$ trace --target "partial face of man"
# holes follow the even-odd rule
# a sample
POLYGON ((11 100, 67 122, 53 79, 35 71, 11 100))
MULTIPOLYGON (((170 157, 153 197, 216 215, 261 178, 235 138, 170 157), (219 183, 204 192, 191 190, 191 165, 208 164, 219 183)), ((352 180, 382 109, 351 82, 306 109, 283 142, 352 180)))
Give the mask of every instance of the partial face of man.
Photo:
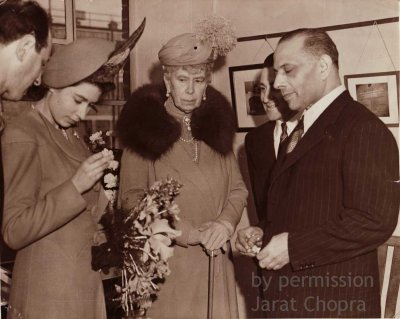
POLYGON ((274 53, 274 68, 276 71, 276 77, 274 83, 274 87, 280 90, 283 97, 291 110, 303 111, 304 109, 318 101, 323 95, 323 81, 321 77, 320 63, 318 58, 304 51, 303 46, 304 36, 298 36, 280 43, 274 53))
POLYGON ((268 68, 264 67, 261 72, 260 83, 260 97, 269 121, 275 121, 281 119, 287 115, 290 111, 279 90, 275 89, 273 86, 275 75, 275 73, 272 68, 268 68))
POLYGON ((16 63, 14 63, 7 79, 6 89, 2 95, 3 99, 14 100, 20 100, 32 84, 40 85, 41 81, 41 76, 43 68, 46 64, 50 57, 51 51, 51 36, 49 36, 48 45, 47 47, 43 47, 39 52, 36 51, 35 46, 36 41, 32 35, 27 35, 16 41, 19 41, 16 46, 15 59, 16 63))

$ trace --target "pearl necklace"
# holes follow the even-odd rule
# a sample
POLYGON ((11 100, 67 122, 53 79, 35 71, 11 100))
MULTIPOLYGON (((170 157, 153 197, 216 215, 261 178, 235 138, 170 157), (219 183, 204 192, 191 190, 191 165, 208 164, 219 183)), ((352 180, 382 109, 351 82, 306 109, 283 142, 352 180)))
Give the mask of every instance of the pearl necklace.
MULTIPOLYGON (((197 162, 198 161, 199 147, 198 142, 192 135, 190 138, 186 139, 181 136, 179 139, 184 142, 187 143, 193 144, 194 146, 194 157, 192 160, 193 162, 197 162)), ((189 133, 191 133, 191 120, 189 116, 187 115, 185 115, 182 119, 184 125, 189 133)))
POLYGON ((192 137, 192 138, 188 140, 181 137, 179 139, 184 142, 186 143, 190 143, 194 145, 194 158, 192 160, 193 162, 197 162, 198 161, 198 157, 199 151, 198 152, 199 147, 198 145, 198 141, 192 137))

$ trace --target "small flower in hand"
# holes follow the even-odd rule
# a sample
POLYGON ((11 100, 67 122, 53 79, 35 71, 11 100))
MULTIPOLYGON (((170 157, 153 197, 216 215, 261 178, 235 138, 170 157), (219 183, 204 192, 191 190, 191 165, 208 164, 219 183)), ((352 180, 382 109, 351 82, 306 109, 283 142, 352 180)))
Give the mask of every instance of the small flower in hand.
POLYGON ((106 188, 111 189, 111 188, 115 188, 117 185, 118 177, 110 173, 109 173, 104 176, 104 181, 106 185, 106 188))

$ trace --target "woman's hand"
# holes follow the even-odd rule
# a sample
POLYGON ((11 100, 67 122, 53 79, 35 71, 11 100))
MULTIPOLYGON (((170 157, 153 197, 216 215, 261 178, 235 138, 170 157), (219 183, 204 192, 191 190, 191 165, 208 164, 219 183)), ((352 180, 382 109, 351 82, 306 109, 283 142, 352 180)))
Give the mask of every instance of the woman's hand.
POLYGON ((103 171, 108 167, 109 163, 113 158, 112 155, 108 154, 105 157, 101 152, 93 155, 88 158, 81 164, 72 178, 72 182, 78 191, 81 194, 90 189, 100 178, 103 174, 103 171))
POLYGON ((213 222, 208 222, 202 225, 199 229, 199 236, 200 242, 206 249, 210 251, 215 250, 222 248, 225 243, 229 240, 232 234, 228 227, 221 222, 215 221, 211 221, 213 222))

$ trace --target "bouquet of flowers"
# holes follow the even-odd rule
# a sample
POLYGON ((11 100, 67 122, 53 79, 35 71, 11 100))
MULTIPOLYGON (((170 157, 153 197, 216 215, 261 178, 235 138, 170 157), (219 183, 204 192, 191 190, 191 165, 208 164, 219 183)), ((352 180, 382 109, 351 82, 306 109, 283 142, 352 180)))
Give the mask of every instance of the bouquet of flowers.
POLYGON ((155 298, 159 289, 157 283, 161 282, 169 275, 170 271, 168 264, 168 260, 173 254, 172 241, 182 233, 174 228, 174 222, 179 219, 179 209, 177 205, 173 200, 179 193, 181 185, 176 181, 172 179, 167 179, 166 181, 156 182, 145 193, 138 205, 128 212, 122 213, 125 232, 124 231, 122 240, 123 244, 122 255, 123 264, 122 271, 122 305, 126 314, 134 313, 137 310, 144 312, 151 306, 153 298, 155 298))
MULTIPOLYGON (((122 276, 121 284, 117 288, 115 299, 120 302, 126 316, 144 315, 151 305, 159 290, 158 284, 164 281, 170 272, 168 260, 173 254, 172 244, 176 237, 180 236, 181 232, 175 228, 175 223, 178 219, 179 209, 174 200, 182 186, 174 179, 169 178, 165 180, 155 182, 143 195, 135 207, 129 210, 117 207, 115 200, 115 194, 106 212, 101 218, 100 223, 103 227, 102 231, 107 241, 100 245, 92 247, 92 268, 96 270, 103 269, 106 273, 109 267, 116 267, 121 270, 122 276)), ((90 137, 95 151, 105 151, 100 148, 103 144, 102 133, 90 137)), ((117 183, 118 179, 109 180, 106 173, 103 179, 105 187, 116 192, 118 187, 117 183)))
POLYGON ((127 316, 145 313, 157 295, 159 288, 158 284, 162 282, 170 272, 168 260, 173 254, 173 247, 170 247, 176 237, 181 235, 181 232, 175 229, 174 224, 178 219, 179 209, 173 199, 179 194, 180 184, 173 179, 167 179, 163 181, 156 181, 144 194, 136 206, 130 210, 115 208, 106 212, 100 222, 103 226, 107 242, 103 245, 103 250, 107 250, 107 255, 98 254, 92 258, 92 267, 96 270, 113 266, 122 270, 122 281, 117 290, 122 307, 127 316))

